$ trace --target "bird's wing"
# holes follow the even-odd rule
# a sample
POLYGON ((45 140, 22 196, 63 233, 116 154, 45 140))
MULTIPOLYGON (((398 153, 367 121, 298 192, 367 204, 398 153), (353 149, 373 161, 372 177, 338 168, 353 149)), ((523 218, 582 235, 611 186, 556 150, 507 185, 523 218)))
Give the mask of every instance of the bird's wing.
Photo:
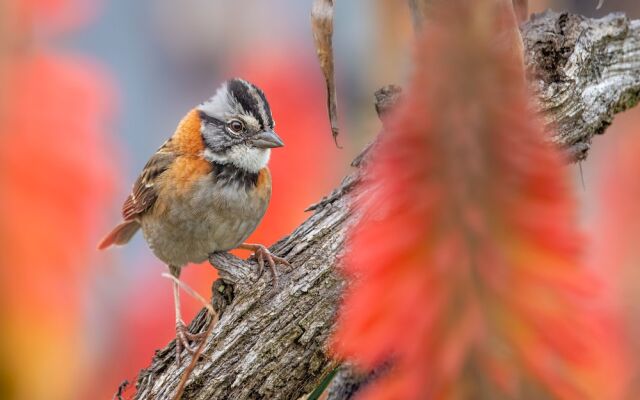
POLYGON ((170 140, 164 143, 157 152, 149 159, 142 172, 134 184, 131 193, 124 202, 122 209, 122 214, 125 221, 133 220, 145 213, 152 208, 157 197, 157 178, 169 168, 177 156, 171 149, 170 140))

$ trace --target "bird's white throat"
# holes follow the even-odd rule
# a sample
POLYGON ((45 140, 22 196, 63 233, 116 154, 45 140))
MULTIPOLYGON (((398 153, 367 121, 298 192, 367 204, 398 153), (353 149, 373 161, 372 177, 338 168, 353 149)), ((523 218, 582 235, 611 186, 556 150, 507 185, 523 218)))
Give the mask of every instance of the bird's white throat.
POLYGON ((216 162, 222 164, 227 164, 229 163, 248 172, 257 173, 263 168, 267 166, 270 156, 270 149, 264 149, 252 147, 242 144, 232 147, 224 153, 216 153, 207 148, 204 152, 204 158, 211 162, 216 162))

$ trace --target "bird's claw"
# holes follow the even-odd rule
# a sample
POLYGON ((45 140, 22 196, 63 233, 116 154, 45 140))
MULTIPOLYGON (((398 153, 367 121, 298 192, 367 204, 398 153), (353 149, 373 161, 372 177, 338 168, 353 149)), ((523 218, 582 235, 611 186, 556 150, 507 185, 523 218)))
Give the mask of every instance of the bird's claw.
POLYGON ((258 277, 261 278, 264 271, 265 261, 268 265, 272 275, 273 288, 277 286, 278 280, 276 269, 276 265, 284 265, 290 268, 291 264, 285 259, 275 255, 268 250, 265 246, 257 244, 252 257, 256 259, 258 266, 258 277))
POLYGON ((197 349, 201 342, 206 336, 206 332, 196 333, 196 334, 189 332, 188 328, 181 320, 176 323, 176 357, 179 365, 181 362, 181 354, 183 349, 185 349, 192 355, 196 353, 197 349))

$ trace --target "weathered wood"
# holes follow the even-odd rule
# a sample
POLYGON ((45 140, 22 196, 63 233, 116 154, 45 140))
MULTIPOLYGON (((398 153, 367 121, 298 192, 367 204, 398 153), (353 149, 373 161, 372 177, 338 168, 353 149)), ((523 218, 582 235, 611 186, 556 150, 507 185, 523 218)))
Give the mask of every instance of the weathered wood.
MULTIPOLYGON (((289 260, 294 267, 290 272, 281 273, 279 286, 271 291, 269 274, 257 280, 255 261, 244 261, 227 254, 217 254, 210 259, 220 272, 221 279, 214 284, 213 305, 223 313, 206 346, 204 356, 189 379, 184 396, 189 399, 296 399, 312 390, 335 365, 328 356, 326 347, 341 294, 345 284, 337 269, 344 246, 346 231, 356 218, 350 210, 351 193, 361 178, 357 167, 332 194, 310 208, 314 213, 290 235, 274 245, 271 250, 289 260)), ((579 16, 549 12, 536 16, 522 28, 531 83, 538 93, 540 108, 551 125, 558 125, 552 140, 572 151, 574 161, 586 157, 593 135, 602 133, 615 114, 637 104, 640 92, 640 21, 629 21, 619 13, 597 20, 587 19, 579 16)), ((136 399, 170 399, 188 362, 176 366, 175 345, 172 341, 167 347, 157 352, 150 367, 142 371, 138 378, 136 399)), ((192 333, 205 330, 206 316, 202 311, 191 324, 192 333)), ((381 93, 381 99, 377 103, 381 109, 387 109, 389 97, 381 93)), ((397 89, 386 89, 390 96, 398 97, 397 89)), ((364 158, 360 157, 355 165, 362 166, 364 158)))
POLYGON ((640 20, 629 21, 622 13, 611 14, 601 19, 591 19, 576 15, 549 11, 534 16, 523 28, 523 36, 529 68, 529 79, 538 96, 540 107, 550 126, 555 128, 552 139, 569 150, 573 160, 582 160, 586 158, 594 135, 602 134, 612 121, 615 114, 635 106, 640 99, 640 20))

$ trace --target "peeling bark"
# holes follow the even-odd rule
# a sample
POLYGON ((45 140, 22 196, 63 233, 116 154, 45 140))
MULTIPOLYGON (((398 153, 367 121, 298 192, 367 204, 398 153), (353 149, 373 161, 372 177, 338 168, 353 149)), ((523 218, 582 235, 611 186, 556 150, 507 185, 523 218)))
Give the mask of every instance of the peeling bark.
MULTIPOLYGON (((215 254, 210 260, 220 272, 220 279, 214 283, 212 301, 221 318, 208 341, 202 358, 188 381, 184 395, 184 399, 296 399, 312 391, 336 365, 327 355, 327 340, 331 332, 336 311, 345 283, 336 268, 343 250, 347 228, 358 218, 350 210, 351 193, 361 178, 360 166, 365 159, 364 155, 354 162, 355 169, 333 193, 311 207, 313 214, 292 233, 270 248, 274 253, 287 258, 295 268, 281 274, 278 288, 271 290, 269 274, 257 279, 255 262, 241 260, 229 254, 215 254)), ((540 109, 550 126, 557 127, 550 139, 570 151, 572 161, 586 158, 594 135, 603 133, 615 114, 636 105, 640 97, 640 21, 629 21, 620 13, 596 20, 573 15, 547 12, 535 16, 522 28, 531 84, 538 95, 540 109)), ((188 361, 176 365, 175 343, 171 342, 167 347, 157 352, 150 366, 138 374, 136 399, 171 399, 188 361)), ((376 105, 383 114, 399 97, 397 88, 388 87, 378 93, 376 105)), ((189 327, 193 333, 206 330, 206 313, 202 310, 189 327)), ((348 398, 353 389, 342 392, 337 379, 330 393, 345 393, 334 398, 348 398)), ((357 387, 352 380, 345 379, 350 386, 357 387)))

